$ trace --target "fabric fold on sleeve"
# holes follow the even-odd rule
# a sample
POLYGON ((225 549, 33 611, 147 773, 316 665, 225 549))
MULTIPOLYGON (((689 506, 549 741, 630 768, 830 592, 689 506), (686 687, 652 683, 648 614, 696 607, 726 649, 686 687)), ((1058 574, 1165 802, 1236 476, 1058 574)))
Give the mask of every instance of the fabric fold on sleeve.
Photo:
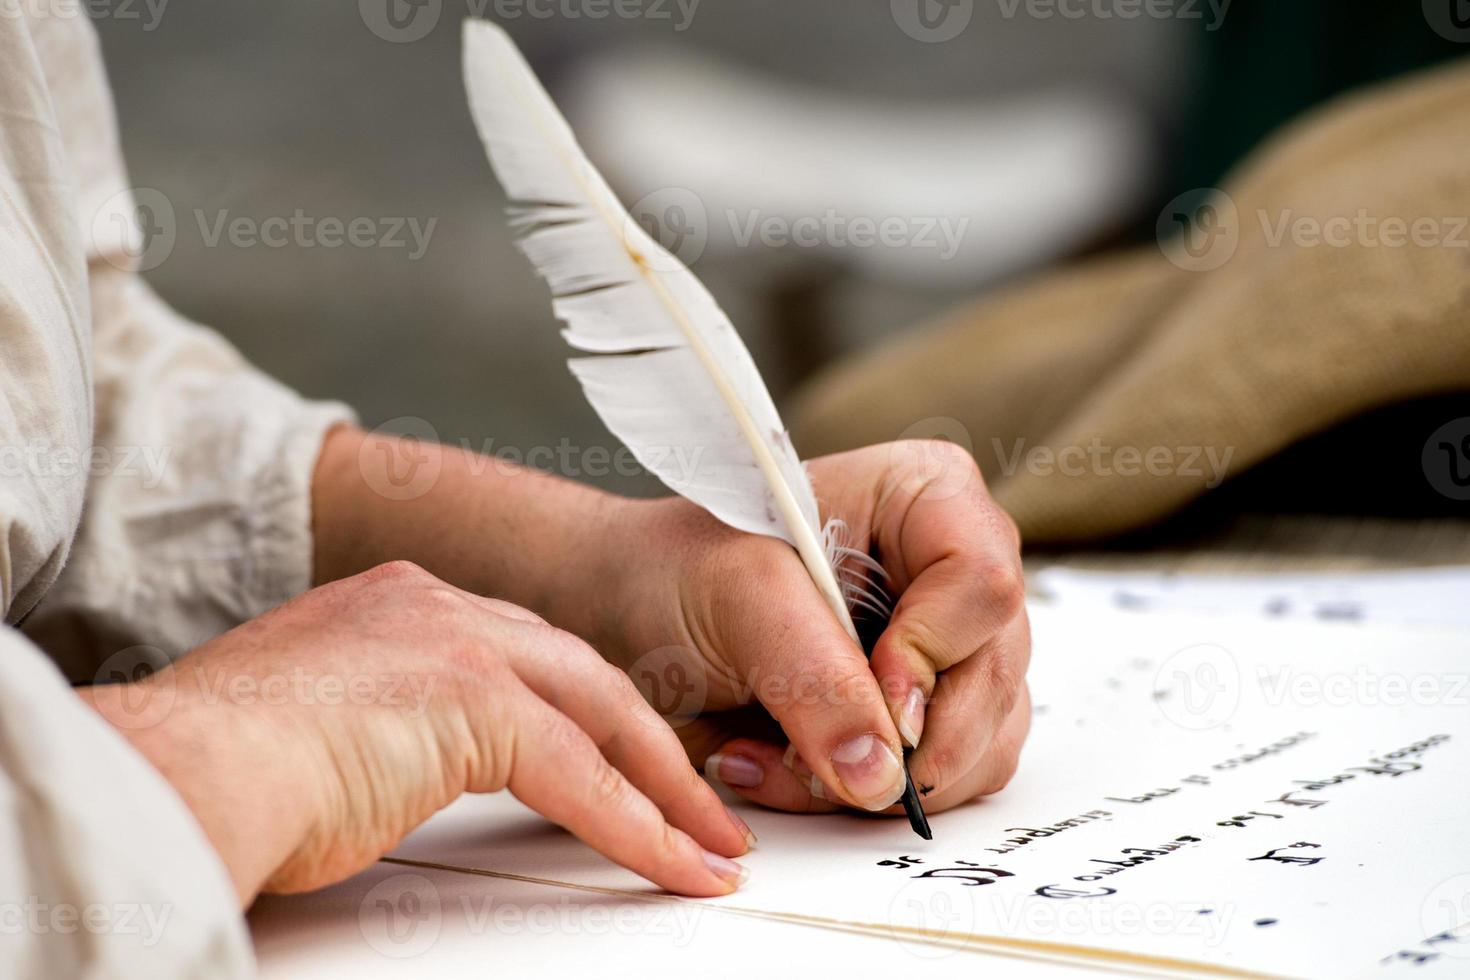
POLYGON ((164 778, 102 718, 76 696, 42 653, 11 627, 0 630, 0 783, 0 975, 25 980, 72 976, 98 978, 245 978, 254 974, 253 956, 235 892, 226 870, 190 811, 164 778))
POLYGON ((87 508, 65 568, 24 628, 76 680, 90 678, 96 665, 118 650, 135 644, 155 647, 169 660, 311 587, 311 483, 322 440, 331 426, 353 420, 352 411, 339 403, 309 401, 255 369, 223 337, 176 314, 136 275, 97 261, 92 272, 96 425, 88 472, 87 508))

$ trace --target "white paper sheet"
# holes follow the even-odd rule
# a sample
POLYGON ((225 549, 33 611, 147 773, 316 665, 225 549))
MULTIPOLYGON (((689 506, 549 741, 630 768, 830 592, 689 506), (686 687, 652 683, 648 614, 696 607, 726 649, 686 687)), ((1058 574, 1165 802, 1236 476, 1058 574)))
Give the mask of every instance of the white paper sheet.
MULTIPOLYGON (((370 980, 561 977, 594 980, 647 980, 662 977, 738 980, 804 975, 880 980, 909 980, 921 971, 925 980, 973 980, 980 972, 1002 970, 1007 980, 1083 980, 1090 970, 927 945, 913 949, 882 936, 809 927, 728 914, 696 902, 648 901, 584 893, 567 888, 380 863, 349 881, 310 895, 261 898, 250 914, 261 980, 370 980)), ((483 828, 470 806, 457 814, 483 828)))
MULTIPOLYGON (((700 903, 605 897, 598 901, 716 909, 686 948, 616 939, 600 944, 612 957, 625 948, 656 975, 718 959, 751 964, 767 946, 786 963, 786 943, 819 942, 836 969, 892 976, 889 957, 939 973, 987 969, 990 963, 953 947, 981 936, 1036 944, 1020 953, 1069 956, 1073 946, 1148 958, 1166 974, 1206 968, 1306 977, 1401 973, 1470 974, 1470 938, 1441 934, 1470 922, 1470 640, 1464 635, 1212 619, 1068 614, 1037 608, 1032 682, 1037 714, 1019 776, 998 796, 932 818, 935 841, 922 842, 899 820, 785 815, 746 809, 761 844, 746 859, 752 879, 736 896, 700 903), (837 929, 863 929, 879 939, 749 918, 749 913, 803 917, 837 929)), ((400 857, 653 895, 651 888, 504 796, 463 799, 413 835, 394 853, 400 857)), ((442 908, 471 895, 555 902, 556 887, 456 875, 434 879, 442 908)), ((559 932, 541 944, 544 957, 579 956, 559 932)), ((459 943, 440 944, 422 954, 436 966, 459 955, 459 943)), ((1147 966, 1142 960, 1093 958, 1095 966, 1147 966)), ((267 934, 261 961, 269 967, 280 937, 267 934)), ((446 920, 475 919, 458 906, 446 920)), ((339 930, 365 934, 357 920, 339 930)), ((498 929, 490 948, 508 940, 498 929)))
POLYGON ((1134 612, 1165 612, 1262 616, 1274 620, 1303 620, 1436 627, 1470 626, 1470 567, 1457 566, 1369 573, 1353 572, 1232 575, 1212 575, 1191 573, 1111 572, 1060 567, 1047 568, 1035 576, 1031 585, 1057 607, 1082 612, 1104 608, 1134 612))

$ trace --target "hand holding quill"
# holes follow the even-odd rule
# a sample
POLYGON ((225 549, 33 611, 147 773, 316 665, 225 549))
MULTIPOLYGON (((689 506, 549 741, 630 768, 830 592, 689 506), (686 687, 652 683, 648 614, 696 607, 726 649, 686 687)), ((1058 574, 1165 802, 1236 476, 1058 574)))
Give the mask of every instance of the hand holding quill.
MULTIPOLYGON (((609 188, 582 153, 566 123, 504 32, 486 22, 470 21, 465 29, 465 73, 471 108, 493 166, 508 193, 521 247, 552 288, 554 313, 565 323, 564 338, 584 355, 569 363, 596 412, 642 463, 670 487, 734 529, 783 541, 802 559, 814 589, 852 643, 859 642, 853 609, 887 615, 881 567, 863 550, 844 547, 842 521, 822 521, 811 479, 794 450, 757 369, 728 319, 696 278, 628 216, 609 188), (692 470, 677 464, 696 458, 692 470)), ((896 761, 898 727, 884 717, 857 747, 896 761)), ((884 791, 850 796, 850 802, 878 809, 895 803, 905 789, 901 766, 886 769, 897 777, 884 791)), ((823 780, 842 785, 827 768, 823 780)))

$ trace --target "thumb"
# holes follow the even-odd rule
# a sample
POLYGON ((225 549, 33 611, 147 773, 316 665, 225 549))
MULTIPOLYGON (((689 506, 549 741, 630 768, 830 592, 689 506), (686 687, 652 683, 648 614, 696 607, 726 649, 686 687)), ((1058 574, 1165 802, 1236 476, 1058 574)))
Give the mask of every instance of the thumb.
POLYGON ((906 786, 899 737, 877 680, 863 652, 827 608, 794 552, 786 551, 774 574, 763 576, 759 587, 741 590, 747 596, 734 615, 725 618, 720 652, 748 681, 751 693, 778 723, 816 777, 842 801, 866 810, 883 811, 897 802, 906 786))

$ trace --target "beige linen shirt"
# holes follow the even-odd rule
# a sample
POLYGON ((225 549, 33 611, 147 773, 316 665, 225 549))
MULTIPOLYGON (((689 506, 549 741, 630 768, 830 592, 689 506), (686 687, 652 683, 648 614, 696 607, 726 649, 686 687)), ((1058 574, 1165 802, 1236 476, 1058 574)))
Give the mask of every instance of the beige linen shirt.
POLYGON ((228 875, 189 810, 155 770, 72 693, 68 683, 106 678, 142 659, 162 662, 309 587, 311 557, 309 491, 312 468, 326 427, 351 417, 341 405, 308 403, 255 370, 219 336, 176 315, 131 269, 141 243, 97 42, 82 4, 33 0, 0 11, 0 615, 0 977, 235 977, 253 972, 248 940, 228 875))

